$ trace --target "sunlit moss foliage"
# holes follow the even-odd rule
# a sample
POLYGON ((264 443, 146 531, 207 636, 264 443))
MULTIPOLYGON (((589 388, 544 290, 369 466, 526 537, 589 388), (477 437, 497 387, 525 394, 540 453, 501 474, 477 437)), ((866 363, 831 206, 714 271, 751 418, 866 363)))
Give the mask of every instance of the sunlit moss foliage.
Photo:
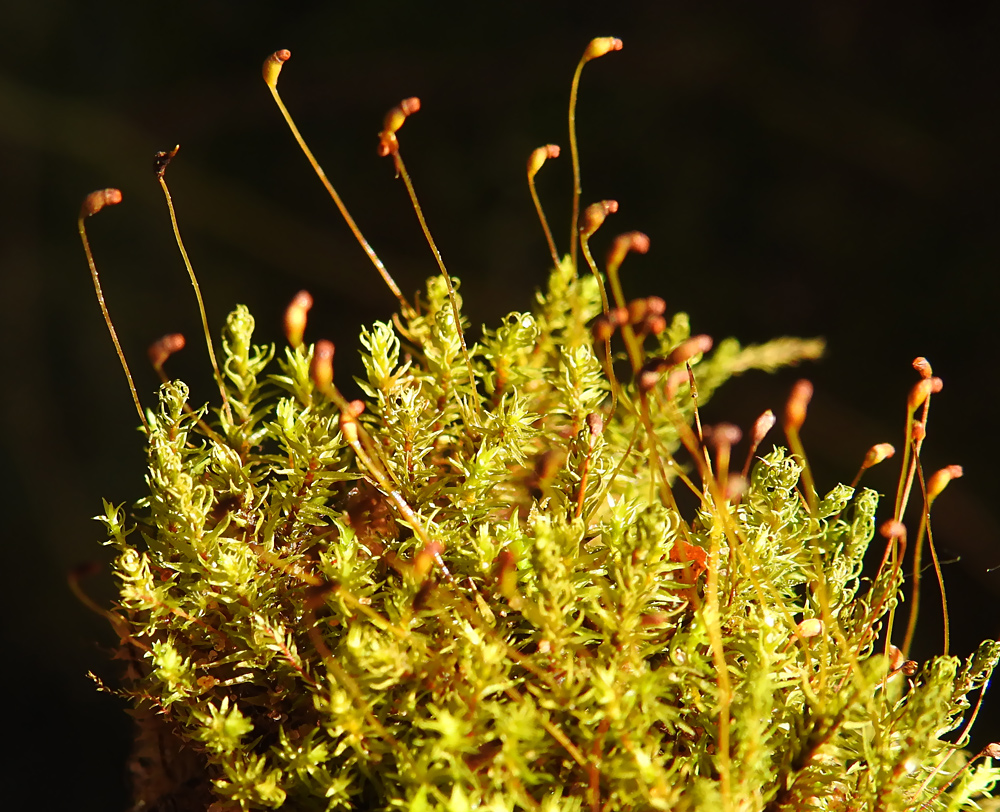
MULTIPOLYGON (((733 374, 791 364, 819 355, 819 342, 784 339, 752 348, 692 335, 685 314, 665 315, 661 299, 622 300, 615 244, 608 269, 578 269, 573 255, 560 259, 530 311, 514 313, 470 343, 456 280, 442 272, 394 319, 361 328, 363 401, 348 402, 332 382, 331 350, 300 342, 300 328, 282 349, 254 344, 252 315, 240 306, 228 317, 220 357, 225 407, 190 406, 183 382, 164 382, 157 407, 148 411, 148 494, 133 509, 106 503, 104 516, 121 589, 113 614, 130 667, 124 693, 137 708, 144 754, 154 733, 181 743, 197 763, 191 778, 211 800, 210 809, 603 810, 954 810, 972 808, 1000 776, 989 758, 965 768, 969 714, 1000 655, 1000 645, 987 641, 966 661, 947 655, 916 664, 884 641, 901 601, 900 533, 876 534, 879 498, 872 490, 842 485, 817 494, 799 449, 794 409, 787 419, 791 446, 753 454, 773 420, 759 423, 745 472, 733 457, 734 426, 701 426, 699 408, 733 374), (861 577, 867 549, 889 550, 875 578, 861 577)), ((150 774, 169 770, 153 754, 140 764, 150 774)))

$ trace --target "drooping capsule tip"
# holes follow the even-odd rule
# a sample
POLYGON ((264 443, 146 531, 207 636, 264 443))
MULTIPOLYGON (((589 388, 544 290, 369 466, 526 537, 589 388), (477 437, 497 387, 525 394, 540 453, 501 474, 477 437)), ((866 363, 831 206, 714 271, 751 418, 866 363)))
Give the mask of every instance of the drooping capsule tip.
POLYGON ((81 217, 87 217, 97 213, 106 206, 115 205, 121 202, 122 198, 122 194, 120 190, 116 188, 106 188, 90 193, 84 200, 81 209, 81 217))
POLYGON ((937 377, 922 377, 911 389, 907 401, 907 406, 908 410, 911 414, 924 404, 924 403, 931 394, 940 392, 943 387, 943 381, 937 377))
POLYGON ((962 477, 964 472, 962 466, 958 465, 949 465, 944 468, 937 470, 927 479, 926 492, 928 504, 932 503, 940 494, 952 479, 962 477))
POLYGON ((162 369, 163 365, 169 358, 173 354, 181 350, 185 347, 186 343, 185 337, 180 333, 173 333, 162 337, 148 347, 147 353, 154 370, 158 371, 162 369))
POLYGON ((637 232, 631 232, 630 236, 631 238, 629 247, 631 251, 641 254, 644 254, 648 252, 650 247, 650 238, 645 233, 636 231, 637 232))
POLYGON ((888 443, 880 443, 872 446, 867 452, 862 464, 862 469, 866 470, 871 467, 878 464, 886 459, 891 458, 895 453, 895 447, 888 443))
POLYGON ((265 61, 262 70, 262 75, 266 84, 273 89, 277 84, 279 74, 283 65, 291 56, 291 52, 285 48, 272 53, 265 61))
POLYGON ((590 237, 603 223, 608 214, 616 213, 619 207, 617 200, 602 200, 587 207, 580 218, 579 231, 587 237, 590 237))
POLYGON ((386 114, 383 121, 383 130, 380 134, 380 138, 385 138, 396 133, 401 128, 407 117, 420 110, 421 105, 419 97, 409 97, 396 106, 390 109, 386 114))
POLYGON ((622 40, 614 37, 599 37, 593 39, 588 45, 584 53, 583 61, 586 62, 604 55, 610 52, 621 50, 623 46, 622 40))
POLYGON ((912 363, 913 368, 920 374, 922 378, 928 378, 932 376, 932 369, 930 364, 926 358, 922 356, 918 356, 912 363))
POLYGON ((553 144, 549 144, 533 150, 528 159, 528 174, 530 178, 534 177, 544 164, 547 159, 559 157, 560 153, 560 146, 553 144))
POLYGON ((419 97, 410 97, 405 99, 386 113, 383 122, 383 128, 378 135, 379 139, 377 154, 381 157, 397 153, 399 148, 396 133, 403 124, 408 116, 420 110, 421 104, 419 97))
POLYGON ((648 252, 650 245, 650 238, 642 232, 632 231, 618 235, 613 241, 607 257, 607 263, 610 272, 616 271, 623 261, 627 253, 631 251, 640 254, 644 254, 648 252))

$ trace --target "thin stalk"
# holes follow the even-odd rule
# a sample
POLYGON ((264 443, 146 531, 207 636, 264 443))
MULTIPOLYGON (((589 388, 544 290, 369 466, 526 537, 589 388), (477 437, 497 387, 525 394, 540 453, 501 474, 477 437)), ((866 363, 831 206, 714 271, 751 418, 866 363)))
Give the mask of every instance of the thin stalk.
MULTIPOLYGON (((579 240, 584 257, 598 284, 602 302, 602 311, 605 317, 609 317, 610 313, 609 302, 604 282, 589 248, 589 235, 587 231, 579 230, 579 240)), ((619 398, 619 384, 613 369, 613 357, 611 351, 610 337, 604 340, 605 358, 605 370, 612 390, 612 400, 609 414, 613 416, 616 411, 619 398)))
POLYGON ((894 517, 900 522, 907 505, 923 442, 926 435, 926 428, 931 396, 930 391, 922 402, 923 410, 920 421, 924 429, 918 437, 914 436, 913 418, 919 406, 907 409, 907 423, 906 427, 902 471, 906 473, 905 479, 901 476, 897 489, 894 517))
POLYGON ((901 520, 905 507, 914 470, 911 464, 913 443, 912 412, 908 413, 904 437, 903 452, 900 477, 898 481, 896 499, 894 509, 894 517, 897 521, 901 520))
POLYGON ((688 488, 693 495, 702 503, 705 510, 711 513, 712 505, 708 504, 706 498, 706 488, 710 489, 714 478, 708 456, 701 439, 682 417, 676 406, 670 403, 668 413, 678 433, 678 437, 690 456, 704 485, 701 489, 697 488, 688 476, 678 468, 678 477, 688 488))
POLYGON ((610 312, 610 304, 603 278, 599 271, 595 261, 589 248, 589 233, 581 229, 579 232, 579 241, 586 262, 598 283, 601 296, 603 312, 606 317, 610 312))
MULTIPOLYGON (((456 328, 460 341, 463 357, 470 375, 470 385, 476 391, 476 377, 461 323, 461 315, 453 283, 427 224, 415 192, 414 187, 397 148, 392 154, 396 170, 403 180, 413 207, 426 240, 432 252, 447 286, 456 328)), ((480 414, 481 408, 478 397, 473 399, 476 414, 480 414)))
POLYGON ((216 357, 203 299, 197 279, 181 236, 170 192, 165 179, 165 171, 170 161, 177 153, 179 146, 175 146, 171 151, 158 153, 156 158, 157 178, 163 192, 167 205, 175 239, 195 292, 210 360, 223 402, 223 409, 229 423, 234 422, 226 388, 216 357))
POLYGON ((264 77, 276 104, 293 136, 310 165, 336 206, 354 236, 390 290, 397 299, 404 317, 409 318, 414 315, 414 311, 378 256, 364 237, 342 200, 301 135, 294 121, 282 100, 277 87, 277 81, 280 65, 290 57, 290 53, 286 51, 278 51, 265 62, 264 77))
POLYGON ((651 492, 655 495, 655 479, 658 474, 661 485, 661 496, 664 503, 670 508, 676 510, 677 504, 666 476, 666 472, 658 448, 658 440, 652 420, 648 399, 646 393, 640 391, 640 419, 646 431, 649 444, 649 451, 653 465, 653 473, 651 485, 651 492))
POLYGON ((136 388, 105 301, 86 231, 85 219, 105 206, 117 204, 121 199, 121 192, 116 189, 105 189, 91 194, 85 200, 78 221, 78 229, 87 259, 99 305, 127 380, 136 410, 144 429, 148 436, 150 429, 139 400, 136 388))
POLYGON ((711 473, 711 460, 704 448, 704 436, 698 403, 699 397, 696 379, 691 364, 687 361, 686 368, 689 381, 689 396, 691 397, 693 410, 692 411, 694 428, 699 444, 702 449, 702 455, 709 473, 711 473))
MULTIPOLYGON (((919 611, 921 571, 923 566, 922 557, 923 541, 928 529, 929 514, 925 512, 921 520, 915 544, 912 566, 912 572, 911 595, 908 620, 903 643, 900 648, 904 656, 908 658, 914 636, 919 611)), ((947 628, 947 614, 945 620, 947 628)), ((947 645, 944 653, 947 654, 947 645)))
POLYGON ((560 262, 554 239, 540 200, 535 183, 535 176, 547 157, 557 157, 559 153, 559 146, 550 144, 545 147, 541 147, 535 150, 529 159, 527 176, 530 193, 546 238, 554 268, 559 268, 560 262))
POLYGON ((919 613, 920 597, 920 585, 922 577, 922 550, 924 537, 927 536, 942 597, 944 646, 943 654, 947 655, 950 641, 950 629, 945 588, 942 574, 933 541, 930 522, 930 511, 933 499, 928 493, 922 467, 915 452, 912 465, 916 470, 924 497, 924 506, 915 546, 913 562, 910 610, 903 644, 901 649, 904 655, 908 657, 913 638, 919 613))
POLYGON ((530 191, 543 229, 553 262, 555 267, 559 267, 559 258, 552 234, 542 207, 533 178, 529 178, 529 183, 530 191))
POLYGON ((744 465, 741 474, 745 480, 749 481, 750 471, 756 452, 766 436, 776 422, 776 418, 769 408, 755 421, 750 444, 744 465))
POLYGON ((621 471, 631 454, 637 442, 641 427, 640 423, 636 421, 629 443, 611 474, 607 479, 594 501, 594 505, 591 511, 585 519, 584 526, 589 529, 596 518, 603 504, 621 471))
POLYGON ((732 780, 730 754, 730 708, 733 695, 725 653, 720 620, 720 610, 719 557, 722 537, 724 532, 717 522, 712 528, 707 572, 706 595, 702 610, 717 674, 717 682, 719 694, 718 741, 717 745, 718 769, 722 807, 727 810, 732 809, 732 780))
MULTIPOLYGON (((943 578, 930 530, 929 515, 930 507, 934 497, 929 496, 920 461, 920 451, 926 435, 926 426, 932 392, 940 390, 940 379, 931 379, 928 365, 925 377, 912 388, 908 399, 904 451, 894 510, 896 521, 900 521, 907 505, 914 477, 918 477, 924 497, 924 509, 918 534, 913 566, 912 600, 902 652, 907 655, 915 633, 919 607, 923 535, 927 533, 942 598, 944 649, 947 654, 950 642, 950 622, 948 616, 947 601, 943 578), (922 405, 922 412, 919 434, 915 430, 914 415, 922 405)), ((880 573, 885 563, 885 556, 878 572, 880 573)))
MULTIPOLYGON (((623 338, 632 368, 633 374, 637 374, 642 364, 642 343, 637 337, 631 323, 626 322, 621 328, 623 338)), ((617 308, 625 309, 626 303, 619 275, 620 262, 609 261, 607 265, 607 274, 613 297, 617 308)))
POLYGON ((586 52, 579 62, 575 70, 571 86, 568 117, 570 149, 573 175, 573 190, 570 233, 570 257, 573 268, 577 269, 577 245, 576 241, 577 227, 580 211, 580 201, 582 193, 579 154, 576 129, 576 111, 579 83, 583 68, 587 61, 586 52))
POLYGON ((589 480, 589 476, 592 459, 595 450, 596 440, 592 432, 590 434, 588 444, 588 448, 581 467, 579 483, 574 514, 574 519, 581 519, 583 511, 587 487, 589 480))
MULTIPOLYGON (((973 756, 944 783, 938 789, 929 799, 920 805, 918 812, 927 809, 931 809, 934 802, 953 786, 960 777, 971 768, 975 761, 986 756, 997 758, 997 745, 990 743, 978 753, 973 756)), ((915 797, 919 797, 927 788, 930 782, 950 758, 950 752, 921 785, 915 797)))
POLYGON ((786 430, 786 434, 792 453, 802 462, 802 469, 801 476, 806 504, 811 515, 815 514, 818 502, 818 498, 815 487, 815 483, 805 451, 804 445, 801 440, 798 429, 786 430))
POLYGON ((930 513, 933 502, 938 494, 928 492, 927 484, 924 479, 922 466, 918 466, 918 474, 922 491, 926 502, 926 507, 922 524, 926 526, 926 533, 930 552, 941 596, 943 631, 943 655, 947 656, 950 649, 950 623, 946 590, 941 565, 933 539, 933 534, 930 513))
POLYGON ((950 622, 948 605, 941 566, 934 542, 930 523, 928 523, 927 533, 928 537, 928 543, 936 576, 941 594, 941 598, 943 618, 943 655, 948 655, 950 648, 950 622))
POLYGON ((582 191, 579 155, 576 128, 576 109, 580 78, 585 64, 591 60, 622 48, 622 40, 612 37, 600 37, 592 40, 585 50, 575 70, 571 86, 568 116, 568 124, 574 185, 570 231, 571 260, 573 267, 577 269, 577 255, 576 236, 580 210, 580 202, 582 191))

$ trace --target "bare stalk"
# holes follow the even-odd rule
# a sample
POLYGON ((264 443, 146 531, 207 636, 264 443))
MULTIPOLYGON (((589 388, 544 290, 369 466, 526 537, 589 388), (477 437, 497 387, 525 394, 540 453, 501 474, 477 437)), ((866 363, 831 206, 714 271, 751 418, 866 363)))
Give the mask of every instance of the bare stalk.
POLYGON ((142 409, 132 377, 104 298, 95 262, 90 248, 85 225, 86 218, 96 213, 106 206, 118 204, 123 197, 119 189, 108 188, 92 192, 83 202, 78 220, 78 229, 89 266, 98 302, 126 377, 139 418, 147 434, 149 433, 149 426, 142 409))
POLYGON ((345 205, 304 140, 281 98, 277 88, 277 81, 282 66, 292 55, 286 48, 274 53, 264 62, 263 77, 271 92, 273 97, 293 136, 315 173, 332 199, 349 228, 387 286, 399 302, 402 314, 406 317, 414 316, 414 311, 378 256, 364 237, 345 205))
POLYGON ((203 299, 198 281, 181 236, 171 196, 164 175, 167 167, 180 148, 178 144, 171 150, 157 153, 155 157, 155 166, 157 178, 163 192, 167 205, 176 242, 195 292, 210 360, 222 399, 224 412, 228 421, 232 423, 232 412, 223 378, 216 357, 203 299))

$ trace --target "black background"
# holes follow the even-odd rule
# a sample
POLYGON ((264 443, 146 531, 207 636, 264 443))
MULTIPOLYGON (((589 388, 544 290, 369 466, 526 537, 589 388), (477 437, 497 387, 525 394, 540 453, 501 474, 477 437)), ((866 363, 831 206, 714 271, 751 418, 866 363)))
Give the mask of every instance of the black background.
MULTIPOLYGON (((79 810, 122 810, 129 723, 116 700, 95 693, 86 670, 113 678, 111 631, 70 597, 64 576, 75 563, 110 560, 96 521, 102 498, 129 502, 142 494, 143 457, 133 406, 96 304, 74 224, 80 201, 92 189, 117 185, 125 201, 88 222, 109 305, 145 403, 152 404, 156 377, 143 365, 146 345, 166 332, 184 331, 190 347, 170 363, 170 372, 191 382, 196 403, 213 396, 195 305, 151 168, 152 153, 180 142, 182 150, 167 174, 215 331, 232 305, 245 302, 257 316, 260 340, 277 341, 284 303, 303 286, 317 298, 307 337, 331 337, 338 345, 338 381, 349 385, 360 323, 389 317, 394 304, 285 130, 258 71, 265 56, 279 47, 293 50, 280 87, 306 138, 403 290, 412 293, 435 268, 391 164, 373 149, 383 113, 405 96, 420 95, 424 108, 400 133, 403 150, 436 239, 478 326, 527 306, 547 271, 547 253, 524 182, 524 162, 532 148, 552 141, 566 147, 566 103, 574 64, 591 36, 618 35, 626 46, 585 68, 579 113, 585 203, 615 197, 622 206, 593 242, 599 255, 619 231, 640 228, 652 237, 649 256, 627 260, 622 273, 628 295, 662 294, 671 308, 689 311, 696 331, 753 342, 779 335, 823 335, 830 341, 827 359, 804 370, 818 388, 803 435, 823 490, 852 477, 867 447, 881 441, 900 443, 912 357, 926 354, 946 383, 932 410, 924 465, 963 464, 966 473, 936 505, 936 539, 946 560, 954 612, 953 651, 965 655, 982 637, 997 636, 1000 542, 996 507, 997 398, 998 142, 995 95, 1000 82, 1000 6, 993 4, 652 3, 509 5, 270 3, 3 3, 0 65, 0 291, 3 657, 7 788, 79 810)), ((773 377, 749 375, 721 392, 704 417, 748 424, 766 407, 779 408, 798 371, 773 377)), ((567 245, 571 177, 566 156, 544 167, 538 183, 562 251, 567 245)), ((923 656, 940 650, 933 588, 925 596, 923 656)), ((976 742, 998 739, 996 702, 987 700, 976 742)), ((106 572, 86 585, 99 601, 110 602, 114 586, 106 572)), ((869 484, 889 493, 896 472, 875 470, 869 484)))

